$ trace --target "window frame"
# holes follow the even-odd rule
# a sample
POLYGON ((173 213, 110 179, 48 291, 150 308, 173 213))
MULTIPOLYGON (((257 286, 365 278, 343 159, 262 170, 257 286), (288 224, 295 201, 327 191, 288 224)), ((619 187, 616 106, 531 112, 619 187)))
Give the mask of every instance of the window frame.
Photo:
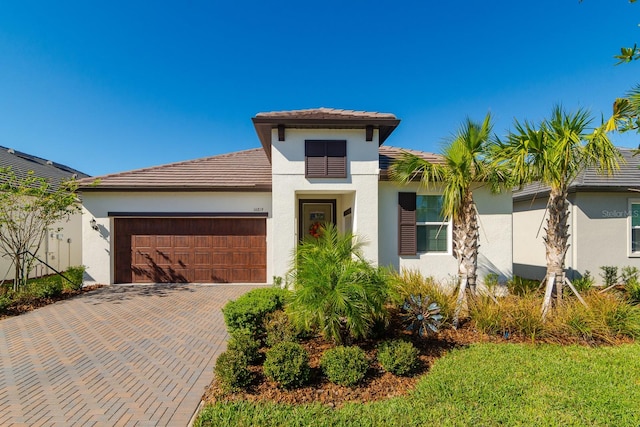
POLYGON ((633 229, 640 230, 640 225, 636 226, 633 226, 633 205, 638 205, 639 207, 638 211, 640 211, 640 199, 628 199, 627 225, 627 237, 628 243, 627 247, 628 257, 633 258, 640 258, 640 250, 636 251, 633 251, 633 229))
MULTIPOLYGON (((419 206, 418 199, 420 197, 426 197, 430 196, 435 197, 440 197, 441 200, 444 195, 435 193, 416 193, 416 254, 439 255, 452 255, 452 219, 446 220, 443 216, 442 221, 418 221, 418 207, 419 206), (442 227, 446 225, 446 250, 441 251, 419 250, 418 247, 419 226, 431 226, 435 225, 442 227)), ((428 235, 427 237, 427 247, 428 245, 428 235)), ((441 227, 440 231, 442 231, 441 227)))

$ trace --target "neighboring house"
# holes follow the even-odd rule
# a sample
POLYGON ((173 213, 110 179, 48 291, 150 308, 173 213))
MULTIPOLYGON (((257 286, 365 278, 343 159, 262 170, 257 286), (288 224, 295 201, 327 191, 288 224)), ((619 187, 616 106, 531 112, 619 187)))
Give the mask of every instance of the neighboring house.
MULTIPOLYGON (((47 237, 37 255, 46 263, 59 271, 71 266, 82 265, 82 244, 81 213, 77 213, 68 220, 54 225, 47 234, 47 237)), ((17 177, 24 177, 31 171, 38 177, 46 179, 50 184, 52 189, 57 189, 61 182, 74 178, 80 179, 88 177, 88 175, 67 166, 8 148, 0 146, 0 168, 10 167, 17 177)), ((13 263, 9 256, 3 253, 0 257, 0 280, 12 280, 14 276, 13 263)), ((48 274, 53 272, 43 263, 36 261, 35 267, 29 276, 33 277, 48 274)))
MULTIPOLYGON (((274 276, 285 276, 290 267, 291 256, 298 242, 324 222, 334 222, 341 231, 350 231, 366 241, 364 256, 377 265, 419 269, 425 274, 444 280, 457 275, 457 265, 452 253, 451 224, 440 217, 441 196, 437 189, 420 190, 417 184, 402 187, 388 180, 387 170, 392 161, 402 153, 401 149, 382 145, 401 122, 394 115, 321 108, 317 109, 256 114, 253 122, 262 147, 238 152, 98 177, 97 186, 86 179, 81 189, 83 198, 83 261, 91 281, 100 283, 207 282, 271 282, 274 276)), ((484 187, 475 191, 481 226, 480 277, 494 272, 503 277, 511 276, 512 263, 511 244, 511 192, 493 196, 484 187)), ((422 152, 415 152, 434 161, 441 161, 439 156, 422 152)))
MULTIPOLYGON (((611 178, 597 174, 593 168, 589 168, 579 175, 569 188, 569 247, 565 258, 566 268, 570 279, 580 277, 588 270, 598 281, 601 266, 634 266, 640 268, 640 191, 640 157, 633 157, 634 150, 620 149, 625 161, 611 178)), ((546 209, 549 193, 548 188, 538 184, 531 184, 513 194, 513 242, 514 274, 520 276, 533 279, 541 279, 545 276, 546 268, 545 250, 543 240, 546 223, 546 209)))

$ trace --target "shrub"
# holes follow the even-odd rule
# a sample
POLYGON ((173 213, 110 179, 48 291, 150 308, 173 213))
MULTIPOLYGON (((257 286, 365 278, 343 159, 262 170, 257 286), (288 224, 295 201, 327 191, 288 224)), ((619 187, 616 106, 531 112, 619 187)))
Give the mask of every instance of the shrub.
POLYGON ((398 340, 386 341, 379 345, 377 356, 378 361, 385 371, 398 375, 408 375, 414 370, 418 362, 418 352, 411 342, 398 340))
POLYGON ((273 287, 268 288, 261 288, 255 289, 243 295, 236 300, 228 302, 222 310, 228 331, 232 333, 236 330, 246 329, 250 331, 254 334, 254 338, 260 337, 264 332, 263 322, 266 315, 283 307, 286 298, 289 292, 285 290, 273 287))
POLYGON ((238 351, 228 350, 218 356, 214 370, 216 378, 221 388, 226 392, 238 390, 249 385, 251 381, 251 373, 248 368, 248 362, 245 354, 238 351))
POLYGON ((343 346, 339 346, 325 351, 321 359, 321 366, 324 373, 331 382, 345 386, 351 386, 355 385, 364 379, 369 366, 365 352, 360 347, 354 346, 347 347, 343 346))
POLYGON ((294 287, 293 297, 287 307, 287 311, 294 325, 303 331, 317 330, 327 339, 341 344, 346 337, 359 338, 368 336, 377 320, 386 318, 386 279, 382 269, 374 267, 364 260, 360 249, 361 245, 351 234, 341 234, 333 224, 326 224, 318 237, 307 236, 302 244, 298 246, 292 262, 293 268, 291 275, 294 287))
POLYGON ((396 304, 402 305, 406 299, 413 295, 427 295, 432 301, 437 303, 440 308, 440 315, 442 315, 442 323, 445 323, 452 318, 456 302, 456 297, 453 292, 448 292, 445 288, 441 286, 431 277, 424 277, 418 270, 404 269, 400 273, 394 272, 389 275, 389 296, 391 301, 396 304))
POLYGON ((297 335, 295 328, 290 321, 288 316, 283 310, 279 310, 267 315, 265 319, 266 341, 267 346, 271 347, 281 342, 288 341, 293 341, 296 339, 297 335))
POLYGON ((640 307, 630 305, 625 301, 618 298, 614 295, 594 293, 590 293, 585 299, 590 309, 590 315, 589 319, 592 325, 593 332, 594 336, 607 341, 614 337, 624 336, 636 338, 640 337, 640 307))
POLYGON ((30 282, 27 287, 26 293, 29 297, 36 298, 51 298, 59 295, 63 292, 62 277, 55 275, 43 277, 30 282))
POLYGON ((420 336, 425 337, 432 333, 437 332, 442 320, 442 315, 440 315, 440 308, 436 302, 432 302, 428 296, 414 295, 410 295, 405 301, 402 307, 402 312, 401 317, 408 330, 412 331, 420 336))
POLYGON ((492 299, 487 296, 478 295, 478 297, 472 300, 472 304, 470 304, 470 315, 476 329, 482 333, 491 334, 502 333, 504 326, 504 317, 505 313, 500 304, 496 304, 492 299))
POLYGON ((578 292, 581 293, 585 292, 592 288, 594 281, 593 277, 591 276, 590 271, 586 270, 582 277, 575 279, 572 283, 578 292))
POLYGON ((231 337, 227 345, 227 349, 231 351, 236 351, 245 355, 249 364, 253 364, 257 363, 260 357, 259 351, 260 343, 253 336, 252 332, 244 329, 240 330, 235 330, 231 335, 231 337))
POLYGON ((628 299, 630 303, 635 304, 640 304, 640 283, 636 282, 634 283, 627 283, 625 286, 625 291, 628 299))
POLYGON ((639 272, 637 267, 627 266, 622 268, 621 279, 624 284, 634 283, 638 283, 638 276, 639 272))
POLYGON ((67 269, 63 274, 69 281, 62 279, 64 289, 72 290, 73 291, 77 291, 81 289, 83 284, 84 273, 87 267, 80 265, 82 266, 72 266, 67 269))
POLYGON ((603 278, 605 287, 613 286, 613 285, 617 284, 618 276, 618 267, 614 266, 601 266, 602 273, 599 275, 603 278))
POLYGON ((526 279, 515 275, 512 279, 507 282, 507 287, 510 293, 514 295, 523 296, 532 293, 536 292, 540 287, 540 282, 536 280, 526 279))
POLYGON ((505 307, 503 307, 506 314, 504 318, 506 322, 503 328, 504 331, 517 332, 534 340, 539 337, 544 337, 547 332, 541 316, 541 299, 533 295, 529 295, 517 298, 509 298, 505 299, 505 307))
POLYGON ((281 342, 267 351, 264 366, 264 373, 266 377, 276 382, 283 388, 292 388, 304 385, 309 379, 310 374, 309 359, 307 352, 300 344, 291 342, 281 342))
POLYGON ((12 302, 12 298, 7 294, 0 294, 0 312, 4 311, 10 306, 12 302))

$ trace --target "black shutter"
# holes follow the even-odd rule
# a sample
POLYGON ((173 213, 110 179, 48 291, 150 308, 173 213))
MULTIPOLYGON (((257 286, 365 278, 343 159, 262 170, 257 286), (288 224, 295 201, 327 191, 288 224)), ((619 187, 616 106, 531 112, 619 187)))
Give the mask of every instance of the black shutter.
POLYGON ((305 140, 305 175, 309 178, 345 178, 347 173, 346 140, 333 141, 321 140, 305 140))
POLYGON ((327 147, 326 151, 327 155, 327 177, 342 178, 346 178, 347 174, 346 167, 346 141, 327 141, 327 147))
POLYGON ((417 255, 417 237, 416 214, 416 193, 406 192, 400 192, 398 195, 398 251, 399 255, 417 255))
POLYGON ((305 173, 306 177, 327 177, 326 160, 326 145, 324 141, 305 141, 305 173))

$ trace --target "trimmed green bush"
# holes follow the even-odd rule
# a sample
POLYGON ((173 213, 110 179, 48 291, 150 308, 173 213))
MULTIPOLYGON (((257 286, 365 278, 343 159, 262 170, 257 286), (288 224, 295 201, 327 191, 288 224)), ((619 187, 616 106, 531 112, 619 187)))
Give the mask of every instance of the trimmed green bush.
POLYGON ((398 340, 384 342, 379 345, 377 357, 378 361, 385 371, 398 375, 408 375, 414 370, 418 362, 418 352, 411 342, 398 340))
POLYGON ((248 368, 248 361, 246 355, 236 350, 227 350, 218 356, 214 370, 216 378, 220 386, 224 391, 228 392, 241 389, 249 385, 252 379, 251 374, 248 368))
POLYGON ((252 332, 244 329, 240 330, 235 330, 232 334, 227 346, 227 350, 240 352, 245 355, 249 364, 256 364, 259 360, 260 356, 259 351, 261 343, 254 338, 252 332))
POLYGON ((267 346, 271 347, 281 342, 288 341, 293 341, 297 338, 297 333, 295 328, 290 321, 288 316, 283 310, 278 310, 267 315, 265 319, 266 341, 267 346))
POLYGON ((343 346, 339 346, 325 351, 321 359, 321 366, 324 373, 331 382, 345 386, 352 386, 357 384, 363 380, 368 369, 369 365, 365 352, 360 347, 354 346, 347 347, 343 346))
POLYGON ((28 284, 27 294, 33 298, 51 298, 59 295, 63 292, 62 277, 55 275, 41 278, 28 284))
POLYGON ((263 366, 265 376, 271 380, 276 381, 282 388, 292 388, 301 386, 308 382, 310 374, 309 360, 308 353, 300 344, 291 342, 281 342, 267 351, 265 362, 263 366))
POLYGON ((72 290, 73 291, 77 291, 81 289, 83 284, 84 273, 86 269, 86 267, 82 265, 80 266, 71 266, 63 273, 65 277, 71 281, 72 283, 66 280, 62 279, 64 289, 72 290))
POLYGON ((289 291, 273 287, 268 288, 261 288, 255 289, 243 295, 236 300, 228 302, 222 310, 227 328, 230 334, 237 330, 245 329, 251 331, 256 338, 264 334, 264 319, 267 314, 273 312, 282 308, 289 291))
POLYGON ((0 296, 0 312, 2 312, 6 310, 10 305, 12 302, 12 300, 10 296, 5 294, 1 295, 0 296))

